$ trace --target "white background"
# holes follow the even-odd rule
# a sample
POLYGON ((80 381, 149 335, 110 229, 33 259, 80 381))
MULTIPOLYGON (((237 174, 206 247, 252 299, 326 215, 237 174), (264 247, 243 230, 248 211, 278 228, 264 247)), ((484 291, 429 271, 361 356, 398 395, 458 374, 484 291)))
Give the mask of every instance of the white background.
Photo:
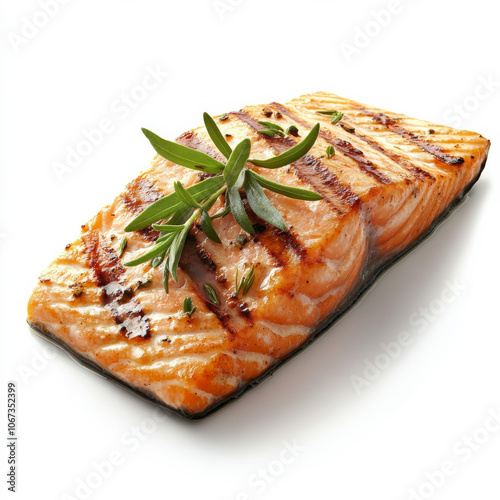
POLYGON ((498 157, 500 74, 498 60, 498 6, 492 1, 425 0, 375 1, 221 1, 217 10, 213 1, 66 0, 42 27, 26 27, 31 19, 44 24, 40 0, 1 0, 0 263, 1 377, 1 498, 15 497, 6 490, 6 381, 18 383, 18 498, 25 500, 85 498, 285 499, 326 498, 384 500, 418 498, 458 499, 499 499, 500 432, 496 426, 483 430, 489 414, 500 410, 498 223, 498 157), (487 168, 467 200, 429 240, 391 270, 339 324, 260 387, 205 421, 195 423, 153 411, 154 407, 77 365, 67 355, 33 335, 25 322, 27 300, 39 273, 79 231, 79 227, 112 198, 151 161, 152 150, 139 129, 143 125, 170 139, 201 123, 201 112, 220 113, 252 104, 286 100, 315 90, 324 90, 384 108, 480 132, 494 142, 487 168), (58 179, 53 169, 54 162, 64 162, 68 147, 74 147, 106 117, 114 127, 78 166, 58 179), (367 363, 383 360, 381 343, 392 343, 405 330, 413 340, 359 392, 354 389, 353 376, 362 377, 367 363), (150 67, 168 73, 155 88, 142 94, 137 89, 150 67), (454 465, 452 475, 433 474, 440 487, 424 483, 446 460, 454 465), (459 286, 452 303, 444 304, 440 298, 449 281, 459 286), (116 103, 132 91, 143 99, 131 109, 116 103), (94 467, 111 457, 119 459, 111 471, 94 467), (347 58, 341 44, 351 44, 357 51, 347 58), (466 104, 466 116, 459 118, 453 107, 466 104), (439 312, 425 320, 421 307, 439 312), (390 17, 376 13, 397 5, 390 17), (461 442, 468 434, 483 444, 461 442), (286 444, 297 447, 295 455, 285 451, 286 444))

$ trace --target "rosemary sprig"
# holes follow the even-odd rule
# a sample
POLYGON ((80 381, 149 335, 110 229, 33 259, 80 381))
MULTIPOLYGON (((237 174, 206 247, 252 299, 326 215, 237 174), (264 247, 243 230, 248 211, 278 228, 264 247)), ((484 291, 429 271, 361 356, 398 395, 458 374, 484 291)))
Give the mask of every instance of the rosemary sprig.
MULTIPOLYGON (((194 223, 199 219, 201 230, 215 243, 221 243, 212 221, 232 213, 236 222, 250 235, 255 232, 242 199, 241 192, 245 192, 250 207, 257 216, 285 232, 286 226, 284 219, 268 199, 263 188, 291 198, 312 201, 320 200, 322 196, 312 191, 286 186, 269 180, 246 167, 249 162, 264 168, 279 168, 297 161, 309 151, 317 139, 320 125, 316 124, 304 139, 284 153, 265 160, 250 159, 251 141, 247 138, 231 148, 213 119, 206 113, 202 116, 209 135, 215 145, 227 160, 225 164, 205 154, 166 140, 145 129, 142 130, 158 154, 176 164, 215 175, 192 186, 185 187, 178 181, 174 182, 174 192, 152 204, 126 226, 125 231, 137 231, 151 226, 160 233, 154 245, 141 255, 124 265, 133 266, 150 261, 151 267, 159 267, 164 261, 163 282, 167 294, 170 275, 177 282, 177 272, 187 236, 194 223), (225 195, 225 208, 210 216, 210 210, 221 195, 225 195)), ((247 293, 254 279, 255 273, 253 267, 239 284, 238 292, 247 293)), ((261 125, 273 135, 284 136, 282 126, 262 120, 261 125)), ((213 304, 220 305, 216 290, 207 283, 204 289, 213 304)))

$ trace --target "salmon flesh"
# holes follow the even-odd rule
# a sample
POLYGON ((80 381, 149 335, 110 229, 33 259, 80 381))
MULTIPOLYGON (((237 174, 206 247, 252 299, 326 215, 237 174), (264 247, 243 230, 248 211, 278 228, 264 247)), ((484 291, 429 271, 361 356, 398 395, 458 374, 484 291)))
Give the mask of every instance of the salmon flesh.
MULTIPOLYGON (((477 180, 485 163, 490 142, 477 133, 455 129, 377 109, 328 93, 320 92, 297 98, 285 105, 250 106, 215 120, 232 148, 245 137, 252 140, 251 158, 268 158, 283 152, 301 140, 318 121, 321 126, 319 137, 309 153, 288 167, 273 170, 246 165, 264 177, 289 186, 312 190, 322 195, 320 202, 291 199, 266 190, 267 195, 286 221, 286 232, 273 227, 246 209, 257 234, 246 234, 230 215, 212 221, 222 244, 209 240, 196 223, 192 226, 180 264, 178 282, 171 281, 168 295, 162 285, 162 268, 152 268, 149 263, 127 268, 122 264, 140 256, 153 245, 159 234, 151 228, 126 234, 128 242, 125 254, 119 255, 125 226, 153 202, 170 193, 177 179, 186 187, 201 181, 205 174, 178 166, 157 155, 149 168, 132 181, 119 196, 82 227, 81 236, 63 250, 42 274, 28 304, 28 323, 97 370, 159 404, 190 418, 202 418, 271 372, 346 311, 382 270, 421 240, 477 180), (260 120, 274 121, 285 129, 294 124, 299 133, 281 138, 257 133, 260 120), (255 265, 255 280, 245 296, 234 293, 236 270, 242 275, 255 265), (317 114, 317 110, 335 110, 345 114, 339 122, 332 124, 329 115, 317 114), (208 283, 215 289, 221 304, 213 305, 203 287, 208 283), (191 317, 183 312, 184 298, 191 297, 196 311, 191 317), (336 148, 333 156, 325 154, 328 145, 336 148)), ((203 127, 182 134, 176 142, 223 160, 203 127)), ((224 200, 219 200, 212 211, 220 210, 224 200)))

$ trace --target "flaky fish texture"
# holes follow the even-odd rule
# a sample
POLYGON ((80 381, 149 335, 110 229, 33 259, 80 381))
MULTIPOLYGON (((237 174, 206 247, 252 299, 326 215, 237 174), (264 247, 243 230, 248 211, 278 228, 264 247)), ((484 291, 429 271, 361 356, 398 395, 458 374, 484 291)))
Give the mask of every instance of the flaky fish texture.
MULTIPOLYGON (((421 239, 478 178, 487 156, 490 142, 477 133, 447 127, 370 107, 329 93, 319 92, 297 98, 285 105, 249 106, 217 122, 231 147, 248 136, 252 141, 252 158, 269 158, 286 150, 303 138, 315 123, 321 122, 320 136, 308 154, 288 167, 273 170, 247 165, 262 176, 285 185, 313 190, 324 197, 319 201, 300 201, 265 191, 286 222, 287 231, 281 231, 259 219, 247 209, 257 234, 246 234, 230 215, 213 222, 223 244, 211 242, 196 224, 192 227, 181 262, 178 282, 170 281, 170 293, 166 295, 162 283, 162 269, 145 264, 128 268, 122 264, 137 257, 153 245, 158 233, 151 229, 127 234, 128 244, 125 254, 118 256, 125 226, 148 205, 173 191, 173 181, 180 180, 186 187, 202 180, 201 173, 173 164, 159 156, 115 199, 82 228, 81 236, 64 250, 41 275, 28 305, 28 322, 92 366, 151 399, 190 418, 201 418, 263 377, 310 340, 350 306, 378 273, 421 239), (295 124, 299 136, 271 137, 257 133, 259 120, 275 121, 284 128, 295 124), (241 277, 254 263, 256 279, 245 297, 235 293, 236 269, 241 277), (205 282, 215 287, 221 305, 212 304, 203 290, 205 282), (330 116, 315 113, 319 110, 335 110, 345 113, 341 121, 332 125, 330 116), (182 311, 184 298, 191 297, 197 311, 190 317, 182 311), (329 158, 324 151, 332 144, 337 153, 329 158)), ((197 128, 180 136, 176 141, 222 160, 204 128, 197 128)), ((220 210, 223 199, 212 210, 220 210)))

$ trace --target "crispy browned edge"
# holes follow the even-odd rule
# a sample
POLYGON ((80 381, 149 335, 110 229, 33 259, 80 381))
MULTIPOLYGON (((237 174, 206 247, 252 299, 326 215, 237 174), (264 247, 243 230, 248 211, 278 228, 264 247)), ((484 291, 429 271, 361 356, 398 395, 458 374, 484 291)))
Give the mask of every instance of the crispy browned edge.
POLYGON ((480 177, 486 165, 487 158, 486 156, 477 175, 448 206, 438 218, 434 221, 426 232, 406 249, 382 265, 372 270, 369 278, 359 283, 345 298, 342 305, 318 325, 316 332, 298 348, 287 356, 275 363, 258 378, 246 384, 229 396, 219 401, 201 413, 191 415, 181 410, 169 406, 160 400, 133 387, 80 355, 54 336, 28 321, 31 328, 38 334, 64 350, 77 362, 87 368, 129 390, 144 399, 160 407, 193 421, 203 419, 239 398, 276 372, 281 367, 309 346, 323 334, 350 309, 351 309, 381 275, 430 236, 436 229, 462 201, 470 190, 480 177))

